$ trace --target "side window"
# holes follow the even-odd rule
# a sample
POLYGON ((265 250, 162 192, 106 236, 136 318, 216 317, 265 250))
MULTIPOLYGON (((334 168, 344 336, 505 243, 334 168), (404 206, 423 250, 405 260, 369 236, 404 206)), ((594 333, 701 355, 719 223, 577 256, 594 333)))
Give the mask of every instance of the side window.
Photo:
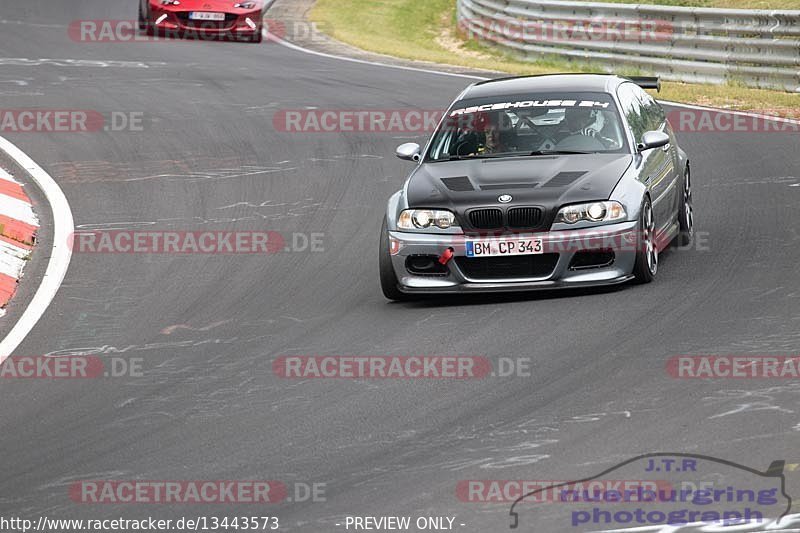
POLYGON ((663 130, 666 121, 666 117, 662 108, 650 95, 639 88, 640 98, 643 105, 642 107, 646 125, 647 131, 654 130, 663 130))
POLYGON ((643 106, 638 94, 639 88, 631 83, 625 83, 620 86, 617 93, 622 107, 621 111, 625 120, 630 127, 634 137, 634 142, 638 143, 641 139, 643 134, 648 130, 647 118, 644 114, 643 106))

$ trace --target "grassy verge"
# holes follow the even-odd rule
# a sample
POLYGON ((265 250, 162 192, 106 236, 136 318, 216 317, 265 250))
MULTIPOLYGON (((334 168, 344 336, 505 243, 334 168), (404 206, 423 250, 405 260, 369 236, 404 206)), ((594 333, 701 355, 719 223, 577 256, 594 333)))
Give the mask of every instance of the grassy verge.
MULTIPOLYGON (((555 58, 533 63, 521 61, 474 41, 465 41, 455 33, 455 0, 319 0, 311 12, 311 19, 331 29, 334 38, 360 48, 397 57, 494 70, 516 74, 537 74, 558 72, 600 71, 589 64, 578 64, 555 58)), ((720 85, 690 84, 665 82, 658 98, 666 100, 742 110, 750 110, 796 117, 800 112, 800 95, 778 91, 753 89, 732 84, 720 85)), ((750 5, 765 3, 775 6, 782 4, 797 4, 797 0, 694 0, 693 4, 707 3, 711 5, 733 4, 750 5)), ((650 0, 650 3, 689 2, 689 0, 650 0)))

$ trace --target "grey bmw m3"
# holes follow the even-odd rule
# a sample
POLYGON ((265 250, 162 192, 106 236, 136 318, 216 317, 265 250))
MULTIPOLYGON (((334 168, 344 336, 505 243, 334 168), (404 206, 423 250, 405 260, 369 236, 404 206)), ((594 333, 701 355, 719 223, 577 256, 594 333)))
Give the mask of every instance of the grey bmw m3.
POLYGON ((644 89, 659 89, 659 79, 592 74, 562 74, 508 78, 477 83, 465 89, 448 109, 425 148, 408 142, 397 149, 397 156, 417 163, 402 189, 390 197, 380 239, 379 270, 383 294, 391 300, 403 300, 421 294, 517 291, 651 282, 657 276, 659 252, 675 240, 688 246, 694 234, 689 157, 679 146, 663 109, 644 89))

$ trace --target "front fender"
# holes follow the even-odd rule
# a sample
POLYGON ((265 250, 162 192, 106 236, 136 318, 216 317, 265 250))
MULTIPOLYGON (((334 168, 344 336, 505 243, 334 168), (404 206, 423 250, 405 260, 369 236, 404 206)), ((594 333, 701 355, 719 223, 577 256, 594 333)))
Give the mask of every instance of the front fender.
POLYGON ((609 199, 618 201, 625 207, 629 221, 638 221, 644 198, 648 192, 646 186, 637 178, 634 167, 628 169, 622 179, 618 182, 609 199))
POLYGON ((405 192, 405 186, 404 188, 394 193, 389 199, 387 203, 386 213, 387 229, 390 231, 397 231, 397 222, 400 212, 401 212, 408 207, 405 192))

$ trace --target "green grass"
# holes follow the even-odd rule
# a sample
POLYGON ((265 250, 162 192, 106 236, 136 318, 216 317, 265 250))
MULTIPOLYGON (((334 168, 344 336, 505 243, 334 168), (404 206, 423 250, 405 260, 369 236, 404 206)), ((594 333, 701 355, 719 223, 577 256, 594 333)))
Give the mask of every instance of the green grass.
MULTIPOLYGON (((319 0, 311 12, 311 18, 330 31, 334 38, 363 49, 403 58, 494 70, 520 75, 559 72, 601 71, 599 67, 588 64, 576 64, 556 57, 543 59, 535 63, 522 61, 472 40, 464 40, 455 33, 455 0, 319 0)), ((788 116, 800 116, 800 95, 778 91, 753 89, 733 84, 720 85, 688 84, 665 82, 659 97, 665 100, 745 110, 753 110, 788 116)), ((767 4, 771 7, 791 5, 800 6, 799 0, 697 0, 690 3, 730 7, 733 3, 740 7, 767 4)), ((689 3, 691 0, 649 0, 649 3, 689 3)), ((618 73, 631 75, 637 72, 623 69, 618 73)))
POLYGON ((320 0, 311 11, 312 20, 327 24, 324 28, 330 30, 335 38, 362 48, 400 57, 446 62, 452 57, 447 51, 431 45, 440 31, 443 14, 454 11, 454 1, 448 0, 320 0))

